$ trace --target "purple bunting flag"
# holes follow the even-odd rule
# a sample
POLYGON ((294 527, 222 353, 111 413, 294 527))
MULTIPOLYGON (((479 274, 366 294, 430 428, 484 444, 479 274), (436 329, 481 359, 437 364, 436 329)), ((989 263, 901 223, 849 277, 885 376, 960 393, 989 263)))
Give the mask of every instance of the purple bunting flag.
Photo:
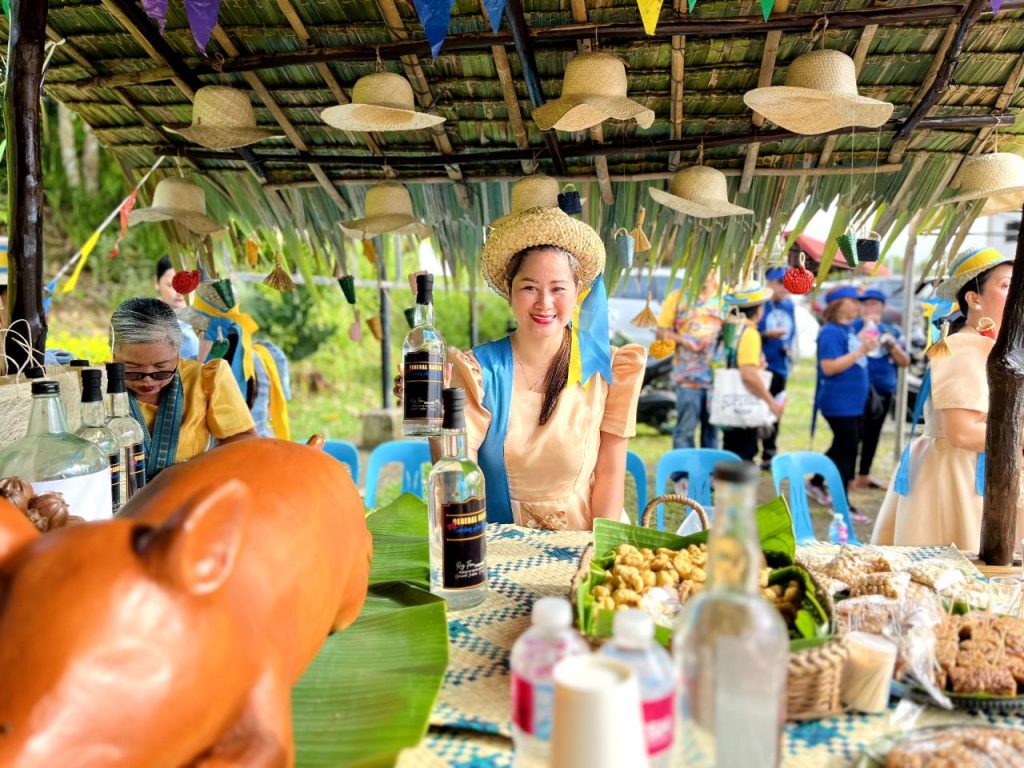
POLYGON ((504 9, 506 4, 506 0, 483 0, 491 24, 492 32, 497 33, 501 25, 504 9))
POLYGON ((455 0, 414 0, 414 5, 431 48, 432 57, 436 58, 439 53, 447 34, 451 11, 455 0))
POLYGON ((990 4, 991 8, 994 13, 999 12, 1003 3, 1003 0, 990 0, 990 4))
POLYGON ((207 44, 214 28, 217 24, 218 14, 221 0, 183 0, 191 29, 198 48, 205 54, 207 44))
POLYGON ((167 6, 168 0, 142 0, 143 8, 149 18, 155 21, 158 25, 159 31, 163 34, 166 22, 167 6))

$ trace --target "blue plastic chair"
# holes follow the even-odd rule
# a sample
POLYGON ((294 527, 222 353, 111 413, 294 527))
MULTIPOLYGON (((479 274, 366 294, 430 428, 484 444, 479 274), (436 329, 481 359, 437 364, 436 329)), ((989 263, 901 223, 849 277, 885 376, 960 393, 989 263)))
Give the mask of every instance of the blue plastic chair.
POLYGON ((323 450, 331 456, 348 467, 354 484, 358 487, 360 476, 359 453, 355 445, 349 442, 338 440, 326 440, 324 446, 323 450))
POLYGON ((384 466, 393 463, 401 463, 403 468, 402 493, 410 493, 425 499, 423 483, 423 465, 431 463, 429 444, 421 440, 402 440, 386 442, 374 448, 369 458, 367 469, 365 499, 367 507, 375 508, 377 499, 377 487, 381 471, 384 466))
POLYGON ((811 518, 805 482, 807 475, 819 474, 824 477, 832 497, 834 510, 842 516, 847 526, 849 544, 860 545, 853 527, 844 485, 837 468, 830 458, 818 452, 802 451, 777 455, 772 459, 771 466, 776 493, 782 494, 781 486, 784 479, 789 485, 789 504, 793 520, 797 543, 801 544, 816 539, 811 518))
POLYGON ((643 459, 636 453, 628 450, 627 454, 626 471, 633 476, 636 487, 638 510, 636 519, 638 526, 640 523, 640 518, 647 504, 648 493, 647 488, 647 471, 643 459))
MULTIPOLYGON (((685 472, 688 476, 688 496, 706 508, 712 506, 711 485, 711 476, 715 465, 722 461, 741 461, 740 457, 731 451, 701 448, 670 450, 661 457, 656 468, 656 493, 662 495, 672 473, 685 472)), ((657 512, 657 530, 664 530, 663 505, 659 505, 657 512)))

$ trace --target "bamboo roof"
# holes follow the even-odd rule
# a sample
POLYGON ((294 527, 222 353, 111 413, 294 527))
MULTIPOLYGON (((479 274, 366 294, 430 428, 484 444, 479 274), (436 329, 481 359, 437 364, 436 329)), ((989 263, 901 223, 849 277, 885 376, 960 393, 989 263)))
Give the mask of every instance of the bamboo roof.
POLYGON ((656 35, 645 36, 634 0, 511 0, 500 30, 493 35, 479 0, 456 0, 445 46, 433 60, 411 0, 222 0, 219 21, 204 58, 198 53, 181 3, 171 0, 163 38, 133 0, 49 0, 50 39, 61 39, 46 76, 45 91, 78 114, 130 172, 142 173, 160 153, 176 153, 219 192, 224 213, 251 209, 251 227, 304 211, 316 245, 341 249, 340 233, 313 226, 360 216, 366 186, 387 176, 409 184, 419 213, 435 226, 447 264, 471 263, 485 223, 506 211, 509 181, 532 169, 574 181, 587 198, 585 216, 608 237, 616 226, 633 227, 638 205, 646 205, 659 259, 705 267, 716 260, 735 272, 753 255, 749 244, 774 240, 796 205, 810 197, 807 217, 839 200, 836 234, 852 224, 894 236, 918 211, 929 211, 918 222, 943 232, 943 245, 955 249, 961 224, 979 212, 979 205, 937 206, 964 157, 1008 144, 1020 130, 1011 123, 1024 102, 1019 86, 1024 68, 1024 2, 1009 0, 993 15, 986 0, 778 0, 770 21, 763 22, 757 0, 701 0, 690 14, 684 0, 664 4, 656 35), (811 137, 790 135, 753 115, 742 101, 745 90, 784 81, 788 63, 807 50, 822 46, 845 51, 858 62, 860 94, 894 103, 893 119, 882 128, 811 137), (605 123, 600 132, 542 132, 530 118, 536 100, 558 98, 566 62, 581 48, 593 46, 620 55, 628 67, 630 96, 656 112, 654 126, 639 131, 635 123, 605 123), (338 132, 319 119, 321 110, 349 99, 354 81, 381 68, 408 76, 422 108, 447 118, 440 129, 367 135, 338 132), (192 92, 203 83, 232 85, 250 91, 259 124, 286 134, 241 151, 203 151, 160 126, 189 124, 192 92), (652 202, 646 188, 666 184, 671 171, 699 160, 729 173, 732 202, 755 210, 755 216, 710 223, 681 218, 652 202), (523 21, 526 39, 517 42, 510 26, 523 21), (879 173, 848 172, 878 166, 879 173))

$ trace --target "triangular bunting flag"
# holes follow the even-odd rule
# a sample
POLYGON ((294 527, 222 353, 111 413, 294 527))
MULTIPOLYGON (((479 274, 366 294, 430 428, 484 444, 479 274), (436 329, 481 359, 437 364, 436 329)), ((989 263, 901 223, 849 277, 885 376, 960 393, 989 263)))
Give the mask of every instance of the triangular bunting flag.
POLYGON ((198 48, 205 54, 205 49, 214 28, 217 24, 218 14, 221 0, 183 0, 191 29, 198 48))
POLYGON ((156 21, 160 32, 163 34, 166 22, 167 6, 168 0, 142 0, 143 7, 148 17, 156 21))
POLYGON ((696 4, 697 0, 687 0, 688 6, 688 12, 692 12, 696 4))
POLYGON ((491 24, 492 32, 497 33, 501 25, 506 0, 483 0, 491 24))
POLYGON ((762 8, 763 17, 766 22, 769 18, 774 6, 776 0, 760 0, 761 10, 762 8))
POLYGON ((999 12, 1002 6, 1003 0, 990 0, 990 5, 993 12, 999 12))
POLYGON ((663 4, 663 0, 638 0, 638 5, 645 30, 647 35, 654 35, 660 15, 660 11, 663 4))
POLYGON ((414 0, 414 5, 431 48, 433 59, 438 55, 446 37, 454 0, 414 0))

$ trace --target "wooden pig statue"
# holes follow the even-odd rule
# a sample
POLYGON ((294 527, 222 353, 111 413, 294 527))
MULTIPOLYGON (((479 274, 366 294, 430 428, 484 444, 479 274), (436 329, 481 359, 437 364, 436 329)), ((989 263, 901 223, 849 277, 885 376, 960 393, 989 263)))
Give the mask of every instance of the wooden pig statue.
POLYGON ((342 630, 355 620, 366 597, 372 543, 359 494, 342 464, 313 447, 261 438, 229 444, 162 473, 113 520, 76 526, 40 536, 14 506, 0 503, 0 766, 7 768, 160 768, 294 765, 290 690, 332 630, 342 630))

